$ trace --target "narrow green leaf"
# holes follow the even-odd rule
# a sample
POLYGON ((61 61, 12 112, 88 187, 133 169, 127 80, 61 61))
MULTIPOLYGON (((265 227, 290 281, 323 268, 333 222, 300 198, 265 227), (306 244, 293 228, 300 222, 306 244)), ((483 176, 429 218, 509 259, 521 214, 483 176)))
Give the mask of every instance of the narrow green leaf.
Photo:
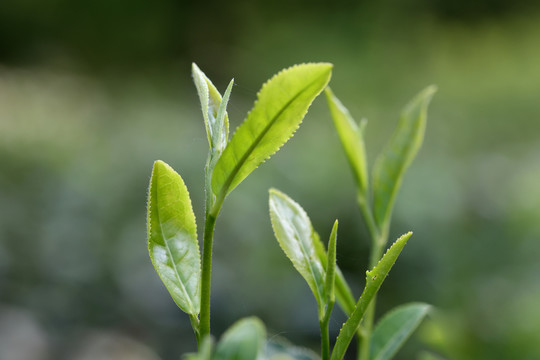
POLYGON ((282 71, 265 83, 258 94, 258 98, 243 124, 239 127, 228 144, 215 167, 212 178, 212 189, 218 199, 223 199, 246 177, 263 162, 273 154, 291 137, 298 127, 314 99, 325 87, 331 76, 332 65, 327 63, 297 65, 282 71))
POLYGON ((338 220, 336 220, 332 229, 328 245, 328 254, 326 267, 325 280, 325 288, 328 302, 333 302, 335 298, 335 285, 336 263, 336 250, 337 236, 338 220))
POLYGON ((326 300, 324 278, 324 268, 316 253, 314 238, 314 232, 309 218, 301 206, 284 194, 275 189, 270 189, 269 204, 271 221, 274 233, 281 247, 296 269, 305 279, 317 300, 320 319, 324 314, 324 309, 326 304, 326 300))
POLYGON ((192 315, 198 315, 200 307, 200 256, 196 230, 196 223, 188 191, 181 177, 167 164, 158 160, 154 164, 149 190, 147 219, 149 255, 158 274, 177 305, 185 312, 192 315))
POLYGON ((363 133, 363 129, 365 126, 365 122, 360 126, 355 122, 347 109, 332 92, 330 88, 326 87, 325 93, 332 118, 348 160, 353 172, 359 195, 365 199, 367 197, 368 185, 367 158, 363 133))
MULTIPOLYGON (((192 65, 192 74, 194 82, 198 92, 209 143, 211 149, 224 149, 227 143, 229 131, 229 123, 228 116, 225 111, 221 118, 218 113, 221 106, 222 98, 219 92, 210 80, 199 68, 194 62, 192 65)), ((230 95, 230 90, 233 80, 227 89, 230 95)), ((228 93, 224 103, 225 107, 228 100, 228 93)))
POLYGON ((436 90, 436 86, 430 86, 425 89, 416 96, 405 108, 402 112, 397 127, 385 149, 378 157, 374 166, 373 175, 373 194, 374 198, 373 203, 375 220, 380 229, 384 229, 388 227, 396 194, 401 184, 404 173, 414 158, 422 144, 426 125, 427 113, 427 109, 430 101, 436 90))
POLYGON ((264 325, 259 319, 253 317, 242 319, 237 322, 226 331, 217 346, 214 354, 211 360, 253 360, 262 359, 264 352, 266 332, 264 325))
POLYGON ((380 320, 372 334, 370 346, 370 360, 390 360, 419 325, 430 309, 430 305, 421 303, 412 303, 397 307, 389 312, 380 320))
MULTIPOLYGON (((356 303, 356 301, 348 284, 345 278, 337 265, 336 264, 335 289, 335 295, 338 303, 346 315, 351 314, 354 310, 356 303)), ((313 232, 314 243, 318 259, 322 264, 325 269, 327 268, 327 253, 321 240, 317 233, 313 232)))
POLYGON ((371 301, 379 289, 412 233, 410 232, 401 236, 387 251, 376 266, 370 271, 366 271, 366 284, 363 292, 354 310, 341 329, 337 339, 332 353, 331 360, 342 360, 348 347, 359 326, 362 319, 371 301))

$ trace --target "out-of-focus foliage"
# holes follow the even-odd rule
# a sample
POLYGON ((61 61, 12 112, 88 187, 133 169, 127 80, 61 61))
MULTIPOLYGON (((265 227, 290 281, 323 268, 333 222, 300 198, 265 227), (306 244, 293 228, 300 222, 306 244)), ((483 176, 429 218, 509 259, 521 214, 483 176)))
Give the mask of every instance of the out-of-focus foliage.
MULTIPOLYGON (((399 228, 414 228, 415 234, 379 296, 379 314, 405 301, 421 301, 436 305, 431 320, 396 358, 414 358, 420 348, 451 359, 538 358, 540 323, 540 224, 540 104, 540 14, 535 2, 449 1, 359 2, 243 2, 242 6, 212 3, 95 1, 86 4, 64 1, 0 1, 0 330, 0 358, 16 352, 15 328, 29 338, 46 358, 88 358, 96 351, 114 353, 110 346, 118 337, 147 350, 135 352, 142 358, 155 359, 150 346, 164 359, 195 350, 188 318, 176 308, 154 272, 146 253, 144 194, 152 161, 159 157, 182 173, 194 204, 204 204, 202 173, 207 145, 205 128, 190 76, 190 63, 196 60, 223 93, 231 77, 236 77, 228 112, 233 132, 255 98, 259 84, 284 66, 307 61, 327 61, 335 64, 331 87, 356 118, 368 117, 367 153, 380 151, 401 107, 418 89, 434 82, 440 89, 432 104, 423 149, 405 177, 396 205, 391 238, 399 228)), ((358 296, 364 284, 368 244, 353 195, 353 181, 324 101, 316 100, 298 133, 271 162, 264 164, 224 206, 230 208, 217 220, 213 301, 214 333, 219 335, 240 317, 254 315, 265 321, 269 334, 286 332, 286 337, 309 348, 318 339, 315 302, 300 278, 294 276, 273 237, 267 214, 267 189, 273 185, 294 197, 307 210, 316 229, 331 229, 330 218, 341 221, 337 261, 358 296)), ((331 331, 337 336, 342 319, 337 312, 331 331)), ((195 205, 195 216, 201 220, 204 209, 195 205)))

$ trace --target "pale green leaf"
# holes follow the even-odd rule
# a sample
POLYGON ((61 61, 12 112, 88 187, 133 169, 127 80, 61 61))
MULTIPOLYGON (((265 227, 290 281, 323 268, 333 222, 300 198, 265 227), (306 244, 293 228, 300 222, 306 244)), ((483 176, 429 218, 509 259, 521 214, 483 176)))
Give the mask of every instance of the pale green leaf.
POLYGON ((336 263, 336 254, 337 238, 338 220, 336 220, 333 226, 330 237, 328 245, 328 251, 326 268, 325 277, 325 289, 327 297, 327 300, 333 302, 335 298, 335 285, 336 263))
POLYGON ((266 331, 264 325, 259 319, 253 317, 243 319, 238 321, 225 332, 218 344, 211 360, 263 360, 264 354, 266 331))
POLYGON ((390 360, 419 325, 430 309, 430 305, 421 303, 412 303, 410 304, 402 305, 392 310, 381 319, 373 331, 370 342, 370 360, 390 360))
POLYGON ((290 343, 286 340, 277 336, 274 336, 266 342, 266 358, 270 360, 320 360, 320 356, 319 356, 314 352, 306 348, 299 347, 294 345, 290 343))
MULTIPOLYGON (((219 92, 208 77, 203 73, 195 63, 192 63, 192 74, 194 82, 198 92, 209 143, 211 149, 224 149, 227 143, 229 131, 229 122, 227 113, 224 111, 222 116, 217 116, 222 102, 222 98, 219 92)), ((226 91, 227 95, 223 107, 225 107, 228 100, 228 95, 226 91)), ((232 80, 227 90, 230 94, 230 89, 233 82, 232 80)))
POLYGON ((363 133, 364 126, 360 126, 355 122, 347 109, 339 100, 327 86, 325 92, 328 104, 333 121, 349 163, 352 169, 354 177, 358 190, 358 194, 365 199, 367 196, 368 183, 367 158, 363 133))
POLYGON ((301 206, 284 194, 275 189, 270 189, 269 204, 271 221, 274 233, 281 247, 296 269, 305 279, 313 293, 318 303, 320 319, 324 314, 324 308, 326 304, 326 299, 324 279, 324 268, 322 263, 319 259, 315 247, 314 236, 314 232, 309 218, 301 206))
POLYGON ((359 326, 362 319, 371 301, 379 289, 412 233, 410 232, 401 236, 387 251, 375 267, 370 271, 366 271, 366 284, 362 294, 356 305, 355 309, 347 320, 343 325, 337 339, 332 353, 331 360, 342 360, 348 347, 359 326))
POLYGON ((324 63, 298 65, 282 71, 264 84, 258 95, 257 101, 245 120, 235 133, 223 152, 214 169, 212 177, 212 189, 218 199, 223 199, 246 177, 256 168, 279 149, 293 134, 299 126, 309 107, 315 98, 325 87, 331 76, 332 65, 324 63))
POLYGON ((380 229, 384 229, 388 227, 395 197, 401 184, 404 173, 414 158, 422 144, 426 125, 427 113, 427 109, 430 101, 436 90, 436 86, 430 86, 418 94, 405 108, 402 112, 396 129, 386 147, 376 160, 373 172, 373 199, 374 215, 376 223, 380 229))
POLYGON ((154 164, 149 190, 148 199, 147 225, 148 231, 148 247, 151 260, 158 274, 177 305, 188 314, 198 315, 200 307, 200 256, 197 238, 195 218, 188 191, 181 177, 167 164, 158 160, 154 164))

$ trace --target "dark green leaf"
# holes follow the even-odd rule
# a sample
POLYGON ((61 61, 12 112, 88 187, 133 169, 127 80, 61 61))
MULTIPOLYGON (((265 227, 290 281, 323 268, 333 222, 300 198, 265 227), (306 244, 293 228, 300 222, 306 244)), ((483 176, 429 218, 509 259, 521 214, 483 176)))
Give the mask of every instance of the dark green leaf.
POLYGON ((381 319, 374 330, 372 334, 370 346, 370 360, 387 360, 391 359, 407 339, 411 335, 421 322, 430 309, 430 305, 421 303, 413 303, 400 306, 392 310, 381 319))
POLYGON ((187 189, 181 177, 167 164, 158 160, 154 164, 149 190, 147 222, 148 226, 148 247, 151 260, 158 274, 176 303, 185 312, 192 315, 198 315, 200 307, 200 256, 197 238, 195 218, 187 189))
POLYGON ((335 298, 335 285, 336 263, 336 254, 337 236, 338 220, 336 220, 332 229, 328 245, 328 254, 326 266, 325 279, 325 288, 327 297, 327 301, 333 302, 335 298))

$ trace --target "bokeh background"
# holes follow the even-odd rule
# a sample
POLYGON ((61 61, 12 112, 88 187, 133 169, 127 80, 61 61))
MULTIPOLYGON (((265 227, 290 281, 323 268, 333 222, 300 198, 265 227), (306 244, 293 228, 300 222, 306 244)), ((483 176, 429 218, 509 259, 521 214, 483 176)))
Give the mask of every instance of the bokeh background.
MULTIPOLYGON (((200 229, 203 216, 203 169, 208 146, 197 96, 190 75, 191 62, 196 62, 222 92, 231 78, 236 78, 229 109, 232 129, 239 125, 250 108, 262 83, 281 68, 306 61, 329 61, 335 65, 331 87, 357 119, 368 117, 367 146, 371 163, 389 137, 403 105, 427 84, 438 84, 439 90, 432 103, 424 146, 405 178, 394 214, 392 238, 412 229, 415 234, 383 287, 379 300, 378 315, 407 300, 433 303, 437 310, 396 358, 415 359, 425 350, 449 359, 540 359, 540 7, 537 1, 441 0, 369 1, 331 0, 257 2, 105 0, 83 1, 54 0, 4 0, 0 2, 0 360, 89 359, 175 359, 196 348, 188 318, 175 306, 154 272, 147 254, 145 226, 146 191, 153 160, 163 159, 181 173, 190 191, 200 229)), ((267 208, 267 188, 278 187, 303 205, 324 240, 328 237, 334 218, 340 221, 338 262, 358 295, 363 285, 369 246, 364 226, 355 203, 352 177, 322 97, 316 100, 295 137, 277 154, 242 183, 226 201, 216 229, 213 283, 213 333, 218 336, 237 319, 255 314, 266 322, 270 336, 284 336, 302 346, 317 348, 318 328, 314 298, 273 239, 267 208)), ((331 326, 335 337, 344 316, 337 310, 331 326)))

